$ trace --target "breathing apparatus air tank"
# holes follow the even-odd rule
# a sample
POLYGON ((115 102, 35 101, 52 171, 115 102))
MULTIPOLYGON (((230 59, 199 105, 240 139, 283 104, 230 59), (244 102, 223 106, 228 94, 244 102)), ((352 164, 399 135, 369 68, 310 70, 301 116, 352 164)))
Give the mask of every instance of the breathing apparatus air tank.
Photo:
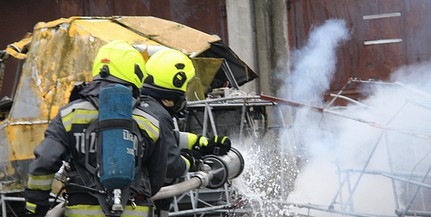
POLYGON ((99 123, 106 123, 102 130, 100 132, 99 138, 101 147, 99 147, 101 151, 99 159, 101 159, 100 166, 100 180, 101 184, 110 190, 123 188, 133 182, 135 173, 135 149, 136 151, 134 135, 127 129, 116 126, 119 121, 133 121, 132 116, 133 102, 132 91, 124 85, 116 84, 102 88, 99 97, 99 123))

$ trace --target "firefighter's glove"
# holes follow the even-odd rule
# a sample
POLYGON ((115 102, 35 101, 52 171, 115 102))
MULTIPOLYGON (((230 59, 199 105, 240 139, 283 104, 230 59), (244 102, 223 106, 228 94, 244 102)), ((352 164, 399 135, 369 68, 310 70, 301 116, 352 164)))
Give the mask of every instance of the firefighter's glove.
POLYGON ((47 213, 50 208, 50 206, 48 205, 37 205, 33 203, 27 202, 26 203, 26 215, 29 217, 44 217, 47 213))
POLYGON ((200 153, 203 155, 208 155, 212 154, 217 156, 226 155, 227 153, 231 148, 231 140, 226 136, 215 136, 207 140, 205 137, 200 137, 198 140, 199 144, 198 148, 195 144, 194 149, 195 150, 199 149, 200 153))
POLYGON ((198 171, 202 163, 201 156, 200 152, 196 151, 197 150, 182 149, 181 152, 181 156, 185 159, 189 169, 189 172, 193 172, 198 171))

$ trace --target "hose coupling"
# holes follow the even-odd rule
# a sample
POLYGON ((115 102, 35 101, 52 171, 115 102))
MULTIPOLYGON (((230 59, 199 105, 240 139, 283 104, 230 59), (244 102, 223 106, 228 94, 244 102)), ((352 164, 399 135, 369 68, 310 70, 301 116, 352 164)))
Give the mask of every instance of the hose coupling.
POLYGON ((200 187, 204 187, 208 185, 209 183, 209 179, 208 174, 202 171, 198 171, 194 173, 193 177, 198 177, 201 182, 201 183, 200 187))

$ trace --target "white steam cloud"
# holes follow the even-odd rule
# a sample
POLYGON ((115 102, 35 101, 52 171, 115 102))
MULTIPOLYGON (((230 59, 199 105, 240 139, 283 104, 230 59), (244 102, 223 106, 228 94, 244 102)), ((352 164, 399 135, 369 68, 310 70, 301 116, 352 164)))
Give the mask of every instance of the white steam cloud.
POLYGON ((323 95, 328 90, 336 68, 337 50, 350 36, 344 20, 332 19, 312 29, 306 45, 292 54, 292 73, 286 80, 287 87, 281 91, 283 98, 310 106, 292 107, 292 120, 281 137, 268 134, 256 142, 243 140, 237 143, 249 144, 240 149, 246 162, 244 171, 240 177, 234 180, 234 184, 245 197, 244 207, 251 207, 255 216, 295 216, 295 213, 314 216, 390 216, 407 214, 419 216, 425 212, 429 217, 431 208, 431 173, 431 94, 431 63, 402 67, 395 71, 388 82, 351 80, 351 84, 360 85, 360 90, 367 94, 367 98, 360 101, 347 100, 347 106, 340 107, 324 105, 323 95), (315 111, 315 107, 325 108, 324 112, 315 111))
POLYGON ((329 89, 330 81, 335 71, 336 56, 336 52, 335 48, 341 43, 349 38, 349 34, 345 26, 345 22, 342 20, 337 20, 333 19, 325 22, 322 26, 313 29, 306 45, 301 49, 293 52, 292 61, 294 67, 290 82, 292 86, 291 93, 292 100, 311 102, 316 100, 320 100, 323 92, 329 89))
MULTIPOLYGON (((294 204, 328 211, 328 216, 334 216, 332 212, 345 214, 352 212, 394 216, 394 211, 409 208, 416 211, 430 210, 431 191, 426 186, 418 190, 418 186, 407 182, 429 183, 428 173, 431 165, 431 81, 431 63, 424 63, 420 65, 403 67, 394 72, 390 83, 365 81, 353 81, 363 84, 363 90, 370 94, 366 99, 356 103, 351 103, 342 108, 331 107, 323 112, 316 112, 309 109, 295 108, 294 119, 292 127, 294 138, 286 136, 282 137, 294 141, 282 142, 280 144, 295 144, 298 155, 305 156, 301 159, 303 164, 295 181, 294 190, 288 195, 288 201, 294 204)), ((294 52, 292 74, 288 81, 292 89, 284 90, 289 99, 316 106, 323 106, 323 93, 329 89, 330 82, 335 72, 337 47, 350 38, 344 21, 333 19, 312 30, 307 44, 299 50, 294 52)), ((321 212, 319 216, 325 216, 321 212)))

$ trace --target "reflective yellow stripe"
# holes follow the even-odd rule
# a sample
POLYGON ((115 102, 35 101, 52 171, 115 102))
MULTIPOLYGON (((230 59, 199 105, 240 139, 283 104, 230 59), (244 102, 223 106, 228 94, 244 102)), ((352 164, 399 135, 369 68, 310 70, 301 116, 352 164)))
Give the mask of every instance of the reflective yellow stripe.
POLYGON ((36 208, 36 204, 30 203, 31 202, 26 202, 26 209, 32 213, 35 213, 36 208))
POLYGON ((62 108, 61 115, 62 117, 73 112, 73 111, 77 109, 86 110, 95 110, 95 108, 91 103, 87 101, 83 101, 83 102, 71 104, 66 107, 63 110, 62 108))
POLYGON ((28 188, 34 190, 50 190, 54 177, 55 174, 43 175, 39 176, 30 174, 29 176, 28 183, 28 188))
POLYGON ((72 104, 62 109, 60 113, 62 118, 63 124, 64 125, 67 132, 69 132, 73 123, 88 123, 96 119, 97 117, 98 112, 90 102, 86 101, 78 103, 72 104), (76 121, 75 118, 79 118, 76 121), (78 114, 75 113, 78 112, 78 114))
POLYGON ((82 217, 86 216, 97 217, 105 217, 105 215, 100 206, 96 205, 76 205, 72 206, 66 206, 65 215, 65 216, 70 217, 82 217))
POLYGON ((182 148, 186 148, 191 150, 196 142, 197 142, 198 136, 196 134, 185 132, 180 132, 179 135, 179 147, 182 148))
POLYGON ((152 125, 151 124, 149 121, 142 117, 138 116, 134 116, 134 118, 136 121, 140 129, 142 129, 146 131, 149 136, 154 142, 158 140, 159 136, 159 132, 160 133, 158 128, 152 125))
MULTIPOLYGON (((90 102, 80 102, 82 103, 77 103, 67 107, 61 111, 61 115, 63 124, 67 132, 70 131, 73 124, 86 124, 90 123, 94 121, 98 118, 98 111, 92 106, 90 102)), ((145 130, 150 137, 153 141, 157 141, 160 133, 159 128, 159 121, 154 117, 143 111, 139 109, 133 109, 133 117, 137 122, 140 129, 145 130)))
POLYGON ((62 121, 65 128, 68 133, 70 131, 73 124, 86 124, 90 123, 94 121, 98 118, 98 111, 96 110, 74 110, 74 112, 62 116, 62 121))
MULTIPOLYGON (((73 206, 66 206, 65 215, 65 216, 70 217, 89 217, 87 216, 96 217, 105 217, 104 213, 99 205, 75 205, 73 206)), ((150 207, 146 206, 136 206, 135 208, 131 207, 133 206, 127 205, 121 216, 122 217, 146 217, 151 216, 150 214, 151 210, 150 207)))
POLYGON ((204 146, 208 146, 209 142, 208 143, 208 138, 207 138, 203 136, 202 135, 199 139, 199 145, 200 147, 204 146))
POLYGON ((133 114, 141 116, 145 118, 153 124, 151 125, 157 126, 157 128, 159 127, 159 123, 158 119, 157 119, 149 114, 139 109, 135 108, 133 111, 133 114))
POLYGON ((159 121, 150 115, 138 109, 134 109, 133 112, 133 116, 137 123, 139 127, 140 128, 146 131, 147 133, 153 141, 157 141, 159 137, 160 132, 159 129, 159 121))
POLYGON ((139 217, 146 216, 144 217, 153 216, 149 214, 151 210, 150 207, 146 206, 137 206, 134 208, 129 205, 127 206, 126 206, 124 211, 121 217, 139 217))
POLYGON ((223 145, 226 140, 227 139, 229 138, 225 136, 222 138, 221 144, 222 143, 223 145))

